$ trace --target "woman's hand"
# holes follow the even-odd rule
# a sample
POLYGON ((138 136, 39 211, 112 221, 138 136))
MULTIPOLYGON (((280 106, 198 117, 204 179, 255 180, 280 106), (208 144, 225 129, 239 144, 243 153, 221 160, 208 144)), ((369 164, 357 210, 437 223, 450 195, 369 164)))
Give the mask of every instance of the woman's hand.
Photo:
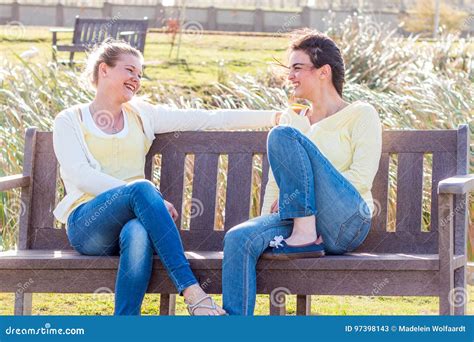
POLYGON ((271 206, 270 213, 277 213, 279 210, 279 204, 278 199, 276 199, 271 206))
POLYGON ((278 126, 280 122, 280 119, 282 115, 282 113, 283 112, 279 111, 275 113, 275 126, 278 126))
POLYGON ((165 205, 170 215, 175 222, 178 219, 179 215, 173 204, 165 200, 164 201, 165 205))

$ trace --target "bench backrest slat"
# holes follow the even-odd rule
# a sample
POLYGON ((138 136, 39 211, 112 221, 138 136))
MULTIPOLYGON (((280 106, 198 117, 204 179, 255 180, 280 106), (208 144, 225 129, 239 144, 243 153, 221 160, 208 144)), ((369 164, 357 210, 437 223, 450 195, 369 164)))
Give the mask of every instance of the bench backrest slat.
POLYGON ((181 205, 183 197, 184 174, 185 160, 186 155, 182 152, 171 152, 162 154, 162 164, 160 182, 160 190, 165 198, 170 202, 174 204, 181 218, 182 211, 182 207, 181 205))
POLYGON ((396 231, 409 231, 413 229, 415 231, 420 231, 422 214, 423 177, 423 153, 398 153, 397 181, 397 194, 396 217, 396 231))
MULTIPOLYGON (((194 163, 192 196, 199 206, 197 215, 191 215, 189 230, 180 230, 186 250, 221 250, 225 231, 249 218, 251 198, 253 159, 256 155, 263 155, 261 179, 265 185, 268 176, 268 163, 266 153, 266 142, 267 132, 179 132, 157 135, 148 155, 145 168, 146 177, 151 179, 153 172, 153 160, 156 154, 161 154, 160 189, 166 199, 173 203, 180 214, 182 209, 186 155, 194 155, 194 163), (219 155, 228 155, 226 179, 227 184, 225 201, 224 230, 214 228, 219 155)), ((418 131, 384 131, 382 156, 372 190, 376 206, 371 230, 364 244, 359 248, 359 252, 437 253, 438 248, 437 195, 436 190, 439 180, 467 171, 467 149, 458 152, 459 139, 463 140, 460 146, 467 145, 467 126, 463 126, 458 130, 418 131), (424 188, 423 160, 425 154, 431 154, 433 162, 431 189, 431 207, 425 215, 431 214, 429 229, 422 232, 422 192, 424 188), (394 154, 398 156, 397 172, 396 211, 395 222, 388 222, 389 173, 391 158, 394 154), (390 227, 395 227, 394 231, 388 231, 390 227)), ((52 134, 48 132, 37 132, 36 140, 30 139, 36 148, 30 148, 34 153, 33 197, 30 220, 32 229, 25 233, 31 240, 30 248, 64 249, 67 239, 64 229, 54 229, 53 211, 56 201, 57 166, 52 146, 52 134)), ((457 215, 459 228, 466 215, 466 207, 460 209, 457 215)), ((262 205, 265 186, 260 189, 262 205)))
POLYGON ((36 144, 33 185, 33 198, 31 211, 32 219, 31 221, 34 229, 48 228, 54 226, 54 219, 52 215, 56 201, 56 193, 50 189, 56 189, 57 175, 58 171, 56 159, 52 147, 52 134, 41 132, 37 132, 36 140, 36 144))
POLYGON ((224 228, 227 230, 240 223, 242 218, 248 216, 250 209, 250 203, 251 202, 244 200, 250 198, 251 192, 252 169, 253 155, 248 153, 232 153, 228 155, 228 165, 227 182, 225 208, 225 219, 224 228))
POLYGON ((386 152, 383 152, 380 159, 379 166, 377 173, 373 182, 372 191, 374 202, 378 201, 378 207, 374 207, 374 211, 376 211, 376 215, 372 218, 372 231, 383 232, 387 230, 387 203, 386 199, 388 195, 388 184, 389 168, 390 154, 386 152))
POLYGON ((195 154, 194 165, 194 171, 191 206, 191 218, 190 229, 193 231, 199 229, 208 230, 212 230, 214 226, 214 218, 216 198, 216 190, 218 163, 219 155, 215 153, 210 154, 202 153, 195 154))
POLYGON ((438 231, 438 208, 437 187, 438 182, 443 179, 453 175, 457 174, 456 170, 457 158, 455 152, 440 152, 433 154, 432 184, 437 186, 432 187, 432 197, 431 220, 431 230, 438 231))

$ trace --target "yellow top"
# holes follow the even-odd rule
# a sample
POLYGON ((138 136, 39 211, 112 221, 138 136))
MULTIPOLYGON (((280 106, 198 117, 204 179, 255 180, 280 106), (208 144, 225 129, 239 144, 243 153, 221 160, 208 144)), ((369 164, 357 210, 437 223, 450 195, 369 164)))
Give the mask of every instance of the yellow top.
MULTIPOLYGON (((381 155, 382 143, 382 126, 377 112, 374 107, 361 101, 357 101, 347 106, 340 111, 312 125, 306 116, 298 115, 295 108, 290 108, 280 117, 280 124, 288 125, 297 128, 312 141, 332 164, 359 192, 373 214, 374 206, 371 191, 373 181, 377 172, 381 155)), ((279 190, 271 171, 266 188, 262 210, 262 214, 269 214, 272 203, 278 198, 279 190)))
MULTIPOLYGON (((91 115, 82 111, 81 129, 84 135, 85 141, 89 150, 93 156, 101 165, 101 171, 111 176, 124 181, 128 183, 134 180, 145 178, 144 172, 146 155, 152 143, 146 137, 143 131, 142 124, 138 115, 130 106, 124 106, 124 112, 126 123, 123 130, 116 134, 97 134, 98 126, 92 131, 85 123, 85 115, 91 115), (128 133, 123 131, 127 129, 128 133)), ((84 193, 81 197, 72 204, 67 213, 67 216, 78 206, 94 198, 94 194, 84 193)))

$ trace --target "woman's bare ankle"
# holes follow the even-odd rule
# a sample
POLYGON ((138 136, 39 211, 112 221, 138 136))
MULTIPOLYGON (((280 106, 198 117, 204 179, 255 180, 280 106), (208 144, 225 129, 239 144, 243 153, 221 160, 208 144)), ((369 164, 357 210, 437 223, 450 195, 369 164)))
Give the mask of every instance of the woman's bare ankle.
POLYGON ((295 218, 292 232, 291 236, 285 239, 286 243, 289 245, 295 245, 293 246, 305 244, 313 242, 317 239, 316 224, 315 215, 312 216, 295 218))
POLYGON ((202 288, 197 284, 195 284, 188 287, 183 291, 183 295, 186 302, 186 303, 191 304, 195 303, 197 301, 205 296, 206 296, 206 294, 202 288))

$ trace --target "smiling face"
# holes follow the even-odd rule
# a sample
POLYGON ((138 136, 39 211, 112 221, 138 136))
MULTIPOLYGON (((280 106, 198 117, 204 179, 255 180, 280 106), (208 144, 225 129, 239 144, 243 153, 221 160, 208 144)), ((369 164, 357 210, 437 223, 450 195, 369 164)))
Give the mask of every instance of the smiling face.
POLYGON ((316 68, 313 64, 308 54, 301 50, 295 50, 290 53, 289 60, 289 70, 288 79, 294 87, 294 96, 298 98, 310 100, 322 93, 323 87, 327 87, 332 85, 331 80, 331 68, 327 65, 325 65, 320 68, 316 68))
POLYGON ((102 93, 109 94, 117 99, 118 102, 123 103, 130 101, 140 88, 142 73, 142 62, 140 58, 131 54, 126 53, 120 55, 114 66, 110 66, 105 63, 100 63, 98 70, 98 75, 97 90, 102 93))

